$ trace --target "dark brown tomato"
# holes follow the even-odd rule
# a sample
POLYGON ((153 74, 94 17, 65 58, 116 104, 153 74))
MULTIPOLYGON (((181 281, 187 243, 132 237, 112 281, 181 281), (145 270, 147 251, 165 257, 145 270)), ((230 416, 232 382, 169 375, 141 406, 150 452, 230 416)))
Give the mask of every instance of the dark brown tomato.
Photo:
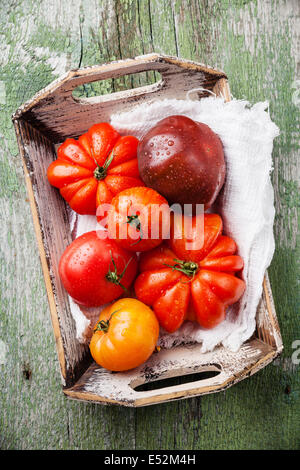
POLYGON ((145 185, 154 189, 167 199, 170 204, 178 203, 182 206, 186 204, 191 204, 194 211, 197 204, 205 204, 205 211, 213 204, 224 182, 226 169, 225 164, 223 148, 220 138, 205 124, 196 122, 185 116, 174 115, 160 121, 143 137, 138 146, 138 163, 140 175, 145 185))

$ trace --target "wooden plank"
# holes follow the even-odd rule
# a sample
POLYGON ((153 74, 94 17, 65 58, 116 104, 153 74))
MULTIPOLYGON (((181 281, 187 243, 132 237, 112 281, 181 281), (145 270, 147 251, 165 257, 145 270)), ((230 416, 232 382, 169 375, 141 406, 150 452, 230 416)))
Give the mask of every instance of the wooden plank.
POLYGON ((148 54, 137 58, 116 61, 100 66, 88 67, 72 71, 55 81, 18 109, 13 117, 14 121, 20 117, 38 129, 55 143, 61 142, 69 136, 77 137, 87 131, 89 127, 93 125, 96 116, 100 114, 104 121, 109 121, 111 114, 116 113, 120 110, 127 111, 138 103, 151 101, 155 95, 155 99, 172 97, 174 88, 177 90, 177 97, 181 99, 185 98, 187 91, 201 86, 210 90, 214 88, 219 79, 227 77, 224 73, 191 61, 183 61, 167 56, 162 57, 157 54, 148 54), (112 77, 129 76, 133 73, 142 72, 156 70, 161 74, 161 79, 153 84, 96 97, 74 98, 72 93, 77 86, 112 77))
MULTIPOLYGON (((0 129, 1 174, 1 219, 10 222, 1 226, 1 301, 0 338, 7 347, 5 363, 0 365, 2 375, 0 437, 1 448, 134 449, 299 449, 299 412, 300 388, 299 367, 292 361, 293 345, 300 336, 298 315, 297 278, 299 271, 296 261, 299 254, 297 232, 299 210, 297 176, 299 168, 296 128, 299 117, 299 109, 294 99, 297 64, 299 60, 297 47, 299 7, 297 0, 215 2, 171 0, 167 1, 84 1, 70 0, 54 2, 21 0, 1 10, 1 58, 0 81, 5 83, 5 106, 1 100, 0 129), (271 116, 282 131, 274 146, 274 171, 273 176, 277 214, 275 230, 277 246, 270 272, 270 278, 285 347, 283 356, 257 374, 222 393, 135 410, 66 401, 60 390, 60 375, 44 285, 16 142, 10 116, 23 102, 70 68, 106 62, 153 51, 171 54, 213 65, 227 71, 233 96, 252 101, 269 99, 271 116)), ((103 91, 110 91, 109 85, 103 83, 103 91)))
POLYGON ((67 293, 62 287, 59 279, 58 266, 60 258, 67 245, 72 241, 66 207, 56 191, 51 189, 45 176, 49 165, 55 157, 55 149, 53 144, 38 131, 29 124, 21 119, 17 121, 17 136, 24 167, 25 178, 30 202, 41 261, 48 297, 49 305, 63 381, 63 385, 72 385, 90 363, 90 357, 88 347, 79 343, 76 339, 76 325, 72 316, 67 293))
POLYGON ((150 54, 132 59, 127 59, 113 62, 106 64, 74 70, 55 81, 18 109, 13 117, 14 120, 20 117, 38 129, 55 143, 59 143, 69 136, 77 137, 85 132, 94 122, 96 116, 101 114, 103 121, 109 121, 111 115, 121 110, 127 111, 138 103, 150 101, 155 93, 155 99, 173 97, 173 89, 177 90, 176 96, 180 99, 184 99, 188 90, 202 86, 210 90, 214 88, 220 78, 227 78, 223 72, 191 61, 184 61, 168 56, 163 57, 157 54, 150 54), (161 79, 153 84, 96 97, 74 98, 72 94, 76 87, 113 77, 128 77, 132 74, 155 70, 161 74, 161 79))

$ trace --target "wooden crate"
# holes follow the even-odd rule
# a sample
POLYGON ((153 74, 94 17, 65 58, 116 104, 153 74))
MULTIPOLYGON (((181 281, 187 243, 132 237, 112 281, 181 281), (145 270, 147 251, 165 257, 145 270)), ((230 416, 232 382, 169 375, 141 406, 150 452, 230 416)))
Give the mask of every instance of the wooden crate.
POLYGON ((67 294, 62 285, 58 273, 58 264, 63 251, 71 241, 71 235, 65 202, 57 190, 49 185, 46 175, 47 168, 56 157, 56 145, 68 137, 77 137, 85 132, 94 122, 109 121, 111 113, 128 110, 135 105, 155 99, 170 98, 185 98, 188 91, 197 88, 203 88, 198 92, 199 98, 206 96, 212 91, 230 101, 230 93, 226 75, 221 71, 190 61, 157 54, 152 54, 125 60, 71 71, 51 84, 19 108, 13 116, 13 120, 23 165, 49 303, 51 316, 61 370, 64 393, 72 399, 137 407, 221 391, 266 366, 283 350, 282 342, 267 274, 263 284, 263 293, 257 312, 257 327, 254 336, 244 344, 236 354, 219 347, 212 352, 201 354, 199 344, 181 346, 155 354, 142 366, 126 373, 112 373, 103 369, 92 362, 88 346, 79 343, 76 337, 76 329, 67 294), (93 98, 77 99, 71 94, 77 86, 96 81, 146 71, 158 71, 162 78, 155 84, 93 98), (170 378, 184 377, 184 383, 171 385, 170 378), (149 382, 153 382, 152 390, 147 389, 149 382))

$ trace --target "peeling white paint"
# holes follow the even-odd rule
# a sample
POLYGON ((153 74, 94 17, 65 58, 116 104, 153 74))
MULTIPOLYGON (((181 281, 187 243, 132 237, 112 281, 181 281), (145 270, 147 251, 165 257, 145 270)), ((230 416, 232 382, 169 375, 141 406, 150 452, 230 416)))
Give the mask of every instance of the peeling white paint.
POLYGON ((6 364, 7 360, 7 357, 8 347, 4 341, 0 339, 0 365, 2 365, 6 364))
POLYGON ((39 47, 34 49, 34 52, 36 56, 40 58, 45 59, 45 63, 49 65, 52 68, 53 74, 59 76, 64 74, 68 69, 68 55, 65 53, 55 53, 52 51, 50 51, 49 47, 43 48, 45 47, 39 47))

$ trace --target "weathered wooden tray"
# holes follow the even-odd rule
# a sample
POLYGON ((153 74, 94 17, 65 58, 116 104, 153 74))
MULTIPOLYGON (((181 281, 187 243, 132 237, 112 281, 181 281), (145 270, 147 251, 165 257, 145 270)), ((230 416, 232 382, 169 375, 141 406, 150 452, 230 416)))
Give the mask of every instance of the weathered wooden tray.
POLYGON ((76 337, 76 330, 67 295, 59 279, 58 270, 59 259, 71 239, 66 206, 58 191, 49 185, 46 176, 47 167, 56 157, 55 146, 69 136, 77 137, 84 132, 93 124, 100 121, 109 121, 111 114, 129 109, 137 104, 167 97, 185 98, 188 91, 197 88, 205 89, 198 93, 200 98, 212 91, 217 95, 222 95, 226 100, 230 100, 230 93, 226 75, 221 71, 190 61, 157 54, 152 54, 125 60, 71 71, 51 84, 18 109, 13 117, 20 153, 23 161, 25 176, 47 292, 62 377, 64 393, 70 398, 100 403, 111 403, 134 407, 148 405, 220 391, 256 372, 272 361, 283 349, 267 273, 264 280, 262 297, 257 312, 257 326, 255 334, 237 353, 230 353, 221 346, 211 353, 201 354, 199 345, 195 344, 178 347, 155 354, 142 366, 127 373, 110 373, 92 362, 88 346, 79 343, 76 337), (155 84, 93 98, 75 99, 72 95, 73 90, 80 85, 105 79, 119 77, 124 75, 154 70, 161 74, 162 79, 155 84), (170 378, 183 377, 185 383, 170 385, 170 378), (149 382, 154 382, 151 390, 147 390, 149 382))

